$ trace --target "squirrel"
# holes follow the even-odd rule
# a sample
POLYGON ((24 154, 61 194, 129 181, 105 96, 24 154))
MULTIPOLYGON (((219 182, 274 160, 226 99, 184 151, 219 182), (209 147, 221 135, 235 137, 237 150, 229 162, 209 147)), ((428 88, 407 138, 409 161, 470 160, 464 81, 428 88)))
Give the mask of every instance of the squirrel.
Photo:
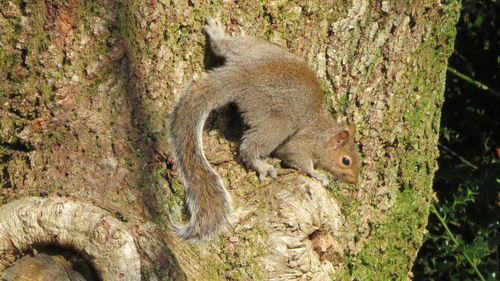
POLYGON ((327 176, 315 170, 316 167, 326 170, 344 182, 357 184, 360 166, 357 147, 354 142, 355 126, 338 124, 332 117, 323 100, 323 93, 316 75, 305 62, 294 55, 264 40, 252 37, 227 37, 220 22, 209 18, 203 29, 212 51, 215 56, 224 58, 224 64, 205 73, 199 78, 194 80, 175 102, 169 116, 168 129, 173 156, 186 191, 186 204, 191 216, 189 222, 183 226, 178 226, 172 222, 172 228, 177 235, 186 240, 206 240, 218 233, 227 222, 227 217, 231 209, 231 197, 225 188, 218 174, 214 171, 205 157, 202 145, 202 133, 205 122, 211 111, 229 103, 236 104, 245 124, 249 127, 243 134, 239 150, 239 156, 248 168, 257 172, 261 181, 267 177, 276 178, 277 174, 273 166, 264 161, 272 153, 285 164, 318 180, 326 187, 329 183, 327 176))

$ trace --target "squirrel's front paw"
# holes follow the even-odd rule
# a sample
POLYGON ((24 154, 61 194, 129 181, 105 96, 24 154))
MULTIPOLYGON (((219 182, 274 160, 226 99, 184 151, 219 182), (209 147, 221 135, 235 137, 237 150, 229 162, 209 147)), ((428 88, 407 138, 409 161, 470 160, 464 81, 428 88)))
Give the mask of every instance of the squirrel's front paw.
POLYGON ((327 176, 323 174, 316 171, 312 172, 314 173, 309 173, 311 177, 312 177, 320 181, 324 188, 329 186, 329 181, 327 176))

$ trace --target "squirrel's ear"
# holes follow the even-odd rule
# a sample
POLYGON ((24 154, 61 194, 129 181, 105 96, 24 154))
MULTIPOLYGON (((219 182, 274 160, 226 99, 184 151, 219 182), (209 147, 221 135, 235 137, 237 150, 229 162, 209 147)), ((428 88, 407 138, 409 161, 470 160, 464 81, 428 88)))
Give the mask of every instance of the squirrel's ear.
POLYGON ((351 124, 347 126, 346 129, 347 130, 349 131, 351 137, 355 134, 356 128, 354 124, 351 124))
POLYGON ((331 149, 336 149, 344 145, 346 141, 347 141, 349 137, 349 133, 347 130, 343 129, 343 130, 337 133, 330 137, 326 143, 326 147, 330 148, 331 149))
POLYGON ((330 137, 326 143, 327 148, 336 149, 343 146, 354 134, 355 132, 355 126, 351 124, 346 127, 339 132, 330 137))

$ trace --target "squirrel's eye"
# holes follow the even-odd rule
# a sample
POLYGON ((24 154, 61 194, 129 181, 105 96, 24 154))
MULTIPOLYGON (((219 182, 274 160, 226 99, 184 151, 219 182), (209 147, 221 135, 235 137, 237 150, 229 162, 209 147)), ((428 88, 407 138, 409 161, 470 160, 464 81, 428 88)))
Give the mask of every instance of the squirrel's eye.
POLYGON ((350 164, 350 159, 347 157, 342 157, 341 162, 342 160, 342 164, 346 165, 344 166, 349 166, 350 164))

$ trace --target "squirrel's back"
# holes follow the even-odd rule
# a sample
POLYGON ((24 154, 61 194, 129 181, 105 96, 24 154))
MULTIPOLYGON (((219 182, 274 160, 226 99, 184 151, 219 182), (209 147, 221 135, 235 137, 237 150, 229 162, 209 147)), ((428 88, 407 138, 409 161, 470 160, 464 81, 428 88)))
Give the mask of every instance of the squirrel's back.
POLYGON ((297 126, 309 120, 326 111, 321 87, 315 73, 302 61, 286 52, 281 51, 291 56, 273 59, 270 55, 274 53, 262 53, 252 61, 240 58, 241 65, 227 64, 208 73, 208 77, 214 85, 214 89, 227 101, 235 103, 242 114, 245 121, 249 123, 254 123, 259 119, 263 119, 262 122, 291 122, 297 126))

